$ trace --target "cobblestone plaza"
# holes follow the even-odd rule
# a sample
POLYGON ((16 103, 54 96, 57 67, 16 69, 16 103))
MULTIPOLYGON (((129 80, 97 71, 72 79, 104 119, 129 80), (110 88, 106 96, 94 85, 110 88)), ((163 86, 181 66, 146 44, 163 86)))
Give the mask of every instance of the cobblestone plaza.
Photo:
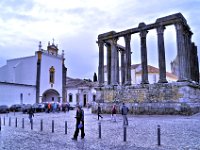
POLYGON ((61 112, 59 113, 35 113, 33 126, 32 130, 27 114, 17 113, 1 114, 0 149, 3 150, 34 150, 36 149, 41 150, 45 149, 54 150, 65 150, 63 149, 72 150, 80 149, 87 150, 137 150, 172 150, 176 149, 181 150, 196 150, 200 149, 200 113, 192 116, 174 116, 164 115, 160 116, 156 115, 128 115, 129 125, 127 128, 127 134, 126 141, 124 141, 124 130, 122 124, 122 117, 119 113, 117 116, 117 122, 111 121, 109 114, 103 114, 103 119, 101 119, 101 140, 99 137, 99 122, 96 114, 92 114, 90 109, 85 109, 85 131, 86 137, 82 140, 79 136, 77 141, 70 140, 72 139, 75 127, 75 109, 66 113, 61 112), (161 145, 158 147, 157 132, 157 127, 159 124, 161 128, 161 145), (67 134, 65 134, 65 121, 67 121, 67 134), (52 132, 52 120, 54 120, 54 132, 52 132), (43 129, 41 132, 41 120, 43 120, 43 129), (22 118, 24 118, 24 128, 22 128, 22 118), (9 118, 11 118, 11 122, 9 127, 9 118), (16 117, 17 119, 17 128, 16 125, 16 117))

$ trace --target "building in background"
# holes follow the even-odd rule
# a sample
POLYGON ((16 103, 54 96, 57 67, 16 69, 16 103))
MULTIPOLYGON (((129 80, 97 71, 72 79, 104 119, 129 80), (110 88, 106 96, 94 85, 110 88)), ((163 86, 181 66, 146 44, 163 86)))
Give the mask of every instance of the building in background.
MULTIPOLYGON (((131 65, 131 84, 140 84, 141 82, 142 73, 142 69, 141 64, 135 64, 131 65)), ((148 68, 148 76, 149 82, 150 84, 155 83, 157 83, 159 80, 159 69, 153 66, 149 65, 147 66, 148 68)), ((172 73, 166 72, 166 78, 168 82, 178 81, 177 80, 177 76, 172 73)), ((107 69, 105 68, 107 68, 105 65, 104 73, 105 79, 104 77, 105 81, 105 84, 107 84, 107 69)), ((120 66, 119 75, 119 79, 121 79, 121 68, 120 66)), ((121 81, 120 82, 121 84, 121 81)))
POLYGON ((90 80, 75 79, 68 77, 67 78, 67 83, 66 87, 67 91, 67 102, 68 102, 73 106, 77 104, 78 104, 84 107, 88 107, 87 106, 92 104, 92 102, 95 102, 96 98, 96 92, 95 88, 98 86, 98 82, 93 82, 90 80))
POLYGON ((48 43, 47 50, 42 49, 41 41, 39 44, 39 50, 35 52, 34 56, 19 58, 7 60, 6 65, 0 67, 0 104, 12 105, 13 104, 30 104, 50 101, 57 102, 66 102, 66 79, 67 69, 64 64, 64 52, 61 54, 57 53, 59 52, 58 46, 54 44, 54 40, 52 44, 48 43))

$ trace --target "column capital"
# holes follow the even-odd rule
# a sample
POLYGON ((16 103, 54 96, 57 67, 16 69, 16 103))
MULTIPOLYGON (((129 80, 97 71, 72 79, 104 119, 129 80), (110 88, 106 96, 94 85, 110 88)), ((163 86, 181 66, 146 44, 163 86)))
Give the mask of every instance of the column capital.
POLYGON ((180 30, 183 31, 183 23, 182 22, 178 22, 174 24, 176 29, 176 30, 180 30))
POLYGON ((104 41, 103 40, 99 40, 95 43, 99 44, 97 45, 100 46, 104 44, 104 41))
POLYGON ((111 46, 110 42, 107 42, 106 40, 105 45, 107 47, 111 46))
POLYGON ((140 34, 141 39, 142 38, 146 38, 146 36, 148 32, 149 31, 144 30, 146 31, 141 31, 140 34))
POLYGON ((110 45, 108 44, 113 45, 117 45, 118 38, 113 38, 108 40, 107 39, 106 44, 107 44, 110 45))
POLYGON ((166 29, 165 26, 158 26, 160 27, 156 28, 157 32, 157 34, 163 34, 164 30, 166 29))
POLYGON ((131 34, 128 34, 124 35, 124 37, 125 41, 130 42, 131 38, 131 34))
POLYGON ((184 30, 184 34, 186 35, 190 38, 191 38, 193 34, 192 31, 188 30, 184 30))

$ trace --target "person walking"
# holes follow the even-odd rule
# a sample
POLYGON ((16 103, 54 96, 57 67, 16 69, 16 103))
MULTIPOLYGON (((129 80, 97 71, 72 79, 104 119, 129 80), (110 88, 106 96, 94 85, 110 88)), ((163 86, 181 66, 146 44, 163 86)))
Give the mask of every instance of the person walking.
POLYGON ((99 102, 98 105, 97 111, 98 117, 98 119, 99 121, 99 117, 104 118, 100 115, 101 113, 101 108, 99 102))
POLYGON ((79 130, 81 130, 81 139, 84 139, 85 135, 84 130, 84 113, 83 109, 79 106, 77 106, 76 117, 75 116, 76 120, 76 123, 74 135, 72 139, 73 140, 77 140, 78 134, 79 134, 79 130))
POLYGON ((127 115, 129 111, 128 107, 124 105, 126 104, 124 102, 123 105, 121 109, 121 113, 123 117, 123 125, 128 125, 128 122, 127 115))
POLYGON ((31 107, 28 112, 30 123, 33 123, 34 111, 35 110, 31 107))
POLYGON ((116 112, 117 112, 116 108, 116 104, 114 104, 111 111, 111 120, 115 122, 116 122, 116 112))

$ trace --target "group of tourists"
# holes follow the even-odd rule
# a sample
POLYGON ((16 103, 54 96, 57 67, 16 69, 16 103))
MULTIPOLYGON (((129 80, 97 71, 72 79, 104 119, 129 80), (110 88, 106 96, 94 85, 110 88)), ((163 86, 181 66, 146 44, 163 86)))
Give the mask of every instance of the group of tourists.
MULTIPOLYGON (((81 132, 81 139, 84 139, 85 135, 84 128, 84 111, 80 105, 77 105, 76 110, 76 117, 75 115, 76 122, 74 134, 72 140, 77 140, 78 135, 79 133, 79 129, 81 132)), ((123 125, 128 125, 128 121, 127 116, 129 110, 127 106, 126 107, 124 102, 120 110, 123 117, 123 125)), ((112 119, 115 123, 116 121, 116 117, 117 111, 116 104, 114 104, 111 111, 111 121, 112 119)), ((34 110, 31 108, 28 113, 30 121, 31 124, 33 121, 34 114, 34 110)), ((102 111, 101 110, 100 104, 98 104, 97 112, 98 116, 98 121, 100 116, 102 118, 104 117, 101 114, 102 111)), ((51 107, 55 107, 53 106, 47 105, 48 112, 50 111, 51 107)))
MULTIPOLYGON (((120 111, 123 117, 123 125, 128 125, 128 122, 127 115, 129 111, 128 107, 124 104, 126 103, 123 103, 121 108, 120 111)), ((112 121, 116 122, 116 118, 117 110, 116 104, 115 103, 112 107, 111 112, 111 121, 112 121)), ((103 118, 101 114, 101 109, 100 104, 98 104, 97 113, 98 117, 98 121, 100 117, 103 118)))

